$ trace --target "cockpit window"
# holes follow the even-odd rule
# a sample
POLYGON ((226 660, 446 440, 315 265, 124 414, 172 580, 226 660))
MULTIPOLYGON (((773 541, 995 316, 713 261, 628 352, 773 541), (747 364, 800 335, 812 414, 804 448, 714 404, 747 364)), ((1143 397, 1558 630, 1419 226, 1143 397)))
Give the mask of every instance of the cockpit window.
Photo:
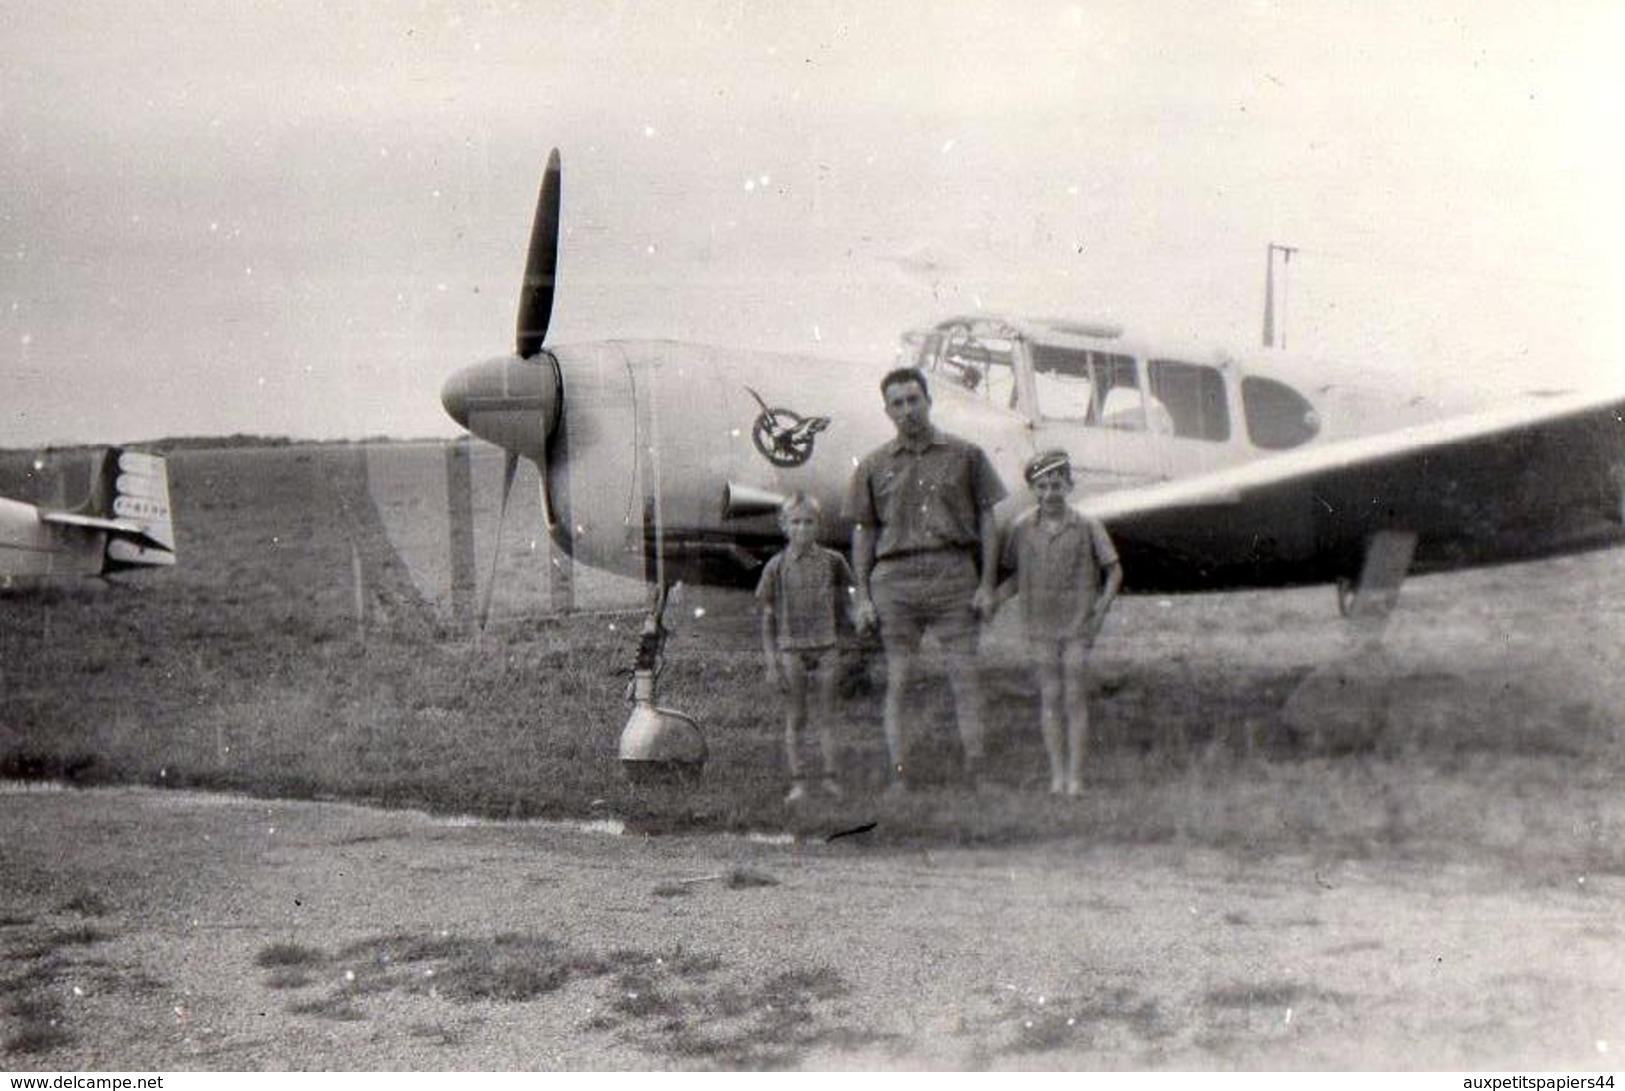
POLYGON ((1230 426, 1224 378, 1216 368, 1170 360, 1151 360, 1148 371, 1151 398, 1167 412, 1172 432, 1177 436, 1221 442, 1230 439, 1230 426))
POLYGON ((1248 437, 1255 446, 1269 450, 1283 450, 1305 444, 1319 432, 1319 418, 1312 404, 1295 390, 1282 382, 1260 377, 1247 377, 1242 381, 1241 390, 1248 437))
POLYGON ((934 379, 955 384, 980 395, 1001 408, 1014 408, 1017 400, 1014 361, 1015 344, 1012 337, 962 324, 906 334, 901 355, 934 379))

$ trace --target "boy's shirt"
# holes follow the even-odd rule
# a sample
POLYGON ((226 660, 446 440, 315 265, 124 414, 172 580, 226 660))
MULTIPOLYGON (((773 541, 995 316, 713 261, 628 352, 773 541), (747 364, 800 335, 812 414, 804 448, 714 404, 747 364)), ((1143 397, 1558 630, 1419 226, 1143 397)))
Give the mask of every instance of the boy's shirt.
POLYGON ((1120 561, 1114 545, 1102 524, 1068 507, 1057 522, 1040 521, 1037 508, 1025 513, 1013 522, 1002 550, 1001 568, 1014 569, 1027 632, 1030 637, 1062 639, 1074 636, 1068 629, 1081 614, 1091 608, 1100 591, 1102 568, 1120 561))
POLYGON ((854 579, 847 561, 839 552, 815 545, 799 556, 787 548, 774 555, 766 564, 756 594, 758 600, 774 610, 777 647, 782 650, 823 649, 837 644, 837 611, 842 608, 854 579))

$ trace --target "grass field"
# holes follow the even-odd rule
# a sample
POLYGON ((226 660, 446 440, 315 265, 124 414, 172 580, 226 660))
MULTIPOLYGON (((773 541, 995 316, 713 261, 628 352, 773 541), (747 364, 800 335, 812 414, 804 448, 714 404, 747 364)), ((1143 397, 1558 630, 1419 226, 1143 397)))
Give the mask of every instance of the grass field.
MULTIPOLYGON (((1331 589, 1123 601, 1111 619, 1098 656, 1094 743, 1083 800, 1050 800, 1033 693, 996 630, 988 653, 992 776, 1007 790, 975 796, 959 787, 951 710, 940 673, 920 681, 914 764, 925 791, 881 805, 880 661, 857 662, 840 735, 850 799, 793 813, 785 809, 780 725, 761 671, 746 595, 691 592, 669 652, 661 699, 704 723, 712 754, 703 783, 691 791, 635 788, 624 781, 615 754, 639 615, 637 586, 578 572, 577 597, 591 612, 549 616, 546 546, 524 487, 504 538, 494 623, 478 642, 452 621, 442 460, 435 447, 339 445, 176 449, 170 461, 181 565, 113 585, 92 581, 0 592, 0 776, 90 783, 129 782, 348 799, 498 817, 616 818, 640 830, 789 830, 814 838, 875 820, 871 840, 901 844, 993 843, 1064 838, 1130 843, 1173 842, 1253 854, 1295 851, 1516 860, 1535 876, 1625 870, 1625 811, 1615 790, 1625 769, 1625 554, 1612 553, 1409 582, 1380 661, 1317 680, 1318 700, 1287 702, 1301 681, 1339 656, 1341 636, 1331 589)), ((495 460, 477 465, 476 545, 484 581, 493 516, 495 460)), ((0 458, 0 494, 28 496, 21 455, 0 458)))

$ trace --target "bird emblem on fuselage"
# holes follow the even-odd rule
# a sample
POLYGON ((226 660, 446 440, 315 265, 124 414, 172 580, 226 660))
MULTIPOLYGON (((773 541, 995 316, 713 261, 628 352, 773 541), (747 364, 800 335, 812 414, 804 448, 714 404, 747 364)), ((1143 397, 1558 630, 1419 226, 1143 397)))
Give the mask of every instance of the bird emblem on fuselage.
POLYGON ((787 408, 769 406, 755 390, 747 386, 745 388, 762 408, 752 425, 752 440, 758 451, 772 464, 779 467, 794 467, 806 463, 812 456, 816 436, 830 424, 830 418, 818 416, 805 417, 787 408))

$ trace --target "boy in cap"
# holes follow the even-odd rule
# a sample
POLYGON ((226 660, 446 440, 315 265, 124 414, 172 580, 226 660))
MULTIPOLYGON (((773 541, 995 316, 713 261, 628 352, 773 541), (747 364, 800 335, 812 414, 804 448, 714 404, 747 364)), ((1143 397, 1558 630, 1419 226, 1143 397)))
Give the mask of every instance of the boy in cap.
POLYGON ((1013 521, 1003 545, 1001 568, 1015 572, 999 589, 1000 600, 1019 595, 1029 654, 1040 688, 1042 730, 1051 772, 1051 794, 1080 795, 1082 761, 1088 738, 1087 657, 1122 583, 1122 571, 1116 549, 1101 523, 1074 510, 1068 501, 1074 486, 1069 456, 1062 449, 1040 452, 1025 467, 1025 477, 1039 504, 1013 521))
POLYGON ((786 547, 767 561, 756 594, 762 608, 762 644, 768 680, 786 695, 785 747, 791 786, 785 802, 795 804, 808 796, 800 752, 800 739, 810 714, 818 734, 823 764, 823 790, 833 798, 843 795, 837 777, 837 763, 832 718, 838 672, 837 615, 848 608, 854 578, 846 559, 838 552, 819 546, 816 542, 820 509, 817 499, 799 492, 786 499, 780 509, 780 524, 788 540, 786 547))

